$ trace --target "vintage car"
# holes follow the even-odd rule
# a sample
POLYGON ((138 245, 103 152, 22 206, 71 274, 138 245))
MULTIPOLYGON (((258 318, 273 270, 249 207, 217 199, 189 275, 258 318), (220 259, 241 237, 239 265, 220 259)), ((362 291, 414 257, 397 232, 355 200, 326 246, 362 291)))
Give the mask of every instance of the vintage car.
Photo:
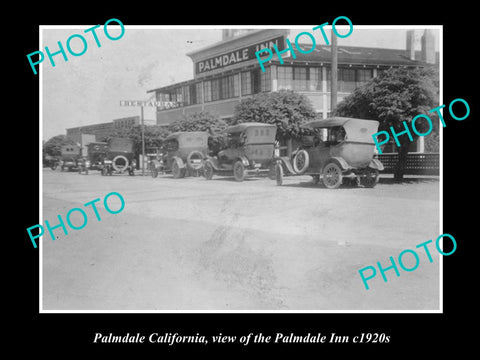
POLYGON ((91 142, 86 145, 87 151, 87 159, 90 163, 89 170, 102 170, 104 164, 104 160, 108 151, 108 144, 105 142, 91 142))
POLYGON ((66 171, 77 170, 77 162, 81 155, 81 147, 77 145, 71 144, 63 144, 60 149, 61 155, 59 163, 61 171, 66 171))
POLYGON ((284 175, 301 175, 306 174, 311 175, 316 183, 322 178, 323 184, 330 189, 338 188, 344 180, 350 179, 354 184, 372 188, 378 183, 379 171, 383 170, 383 165, 379 160, 373 158, 375 146, 372 136, 378 130, 378 121, 339 117, 334 117, 326 120, 315 120, 302 126, 312 129, 313 135, 305 136, 302 144, 294 153, 292 159, 288 157, 277 157, 277 162, 275 166, 277 184, 282 185, 284 175))
POLYGON ((121 174, 127 171, 130 176, 134 176, 134 171, 136 164, 134 157, 133 146, 133 140, 126 138, 115 137, 117 138, 111 138, 108 142, 108 148, 105 155, 101 172, 102 175, 111 175, 114 173, 121 174))
POLYGON ((151 160, 151 171, 152 177, 157 177, 159 172, 171 172, 174 178, 182 178, 187 175, 192 176, 199 176, 203 170, 204 160, 208 153, 208 140, 209 134, 206 132, 176 132, 171 134, 165 139, 162 151, 163 153, 155 159, 151 160))
POLYGON ((205 160, 204 171, 204 175, 207 180, 211 180, 215 173, 222 174, 233 174, 236 181, 243 181, 247 175, 263 173, 264 172, 271 173, 275 165, 273 161, 274 155, 275 141, 277 126, 268 124, 252 122, 248 122, 228 127, 223 132, 225 135, 226 148, 218 152, 217 156, 210 156, 205 160))
POLYGON ((85 157, 83 157, 77 160, 77 166, 79 174, 85 173, 85 175, 88 175, 89 170, 91 166, 91 163, 89 159, 85 157))

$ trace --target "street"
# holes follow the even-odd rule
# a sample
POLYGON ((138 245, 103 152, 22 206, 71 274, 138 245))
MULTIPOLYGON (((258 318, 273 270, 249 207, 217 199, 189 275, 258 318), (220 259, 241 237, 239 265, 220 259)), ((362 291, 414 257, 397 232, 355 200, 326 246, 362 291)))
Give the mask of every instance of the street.
POLYGON ((248 178, 239 184, 230 177, 215 176, 210 182, 202 177, 177 179, 168 174, 153 178, 147 174, 102 176, 96 170, 87 175, 44 168, 43 173, 43 221, 48 220, 53 225, 58 224, 57 215, 65 216, 69 210, 114 191, 120 193, 125 200, 125 209, 118 214, 109 214, 103 207, 103 201, 96 203, 103 218, 99 222, 89 209, 88 224, 81 230, 68 229, 68 236, 59 228, 54 231, 57 238, 53 242, 47 234, 42 240, 43 267, 42 300, 44 310, 359 310, 439 310, 439 253, 431 246, 433 263, 428 262, 424 251, 416 249, 421 263, 415 271, 407 272, 400 269, 400 278, 391 270, 385 272, 389 282, 384 282, 377 267, 377 277, 369 281, 370 290, 366 290, 357 270, 380 262, 384 268, 390 266, 389 256, 397 260, 400 252, 439 236, 439 178, 410 178, 402 184, 393 183, 391 177, 383 177, 375 188, 348 187, 332 190, 312 184, 309 176, 286 177, 281 188, 267 178, 248 178))

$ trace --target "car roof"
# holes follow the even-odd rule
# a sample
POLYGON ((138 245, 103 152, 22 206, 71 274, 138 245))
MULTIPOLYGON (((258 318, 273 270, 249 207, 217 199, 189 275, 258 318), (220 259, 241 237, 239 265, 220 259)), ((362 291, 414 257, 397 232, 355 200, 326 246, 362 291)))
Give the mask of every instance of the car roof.
POLYGON ((357 141, 373 143, 372 134, 376 133, 378 129, 379 122, 375 120, 370 120, 353 118, 339 117, 329 118, 331 119, 321 120, 316 120, 311 122, 304 125, 305 126, 313 128, 325 128, 339 126, 343 126, 347 135, 349 141, 357 141))
POLYGON ((197 135, 208 135, 208 133, 203 131, 194 131, 192 132, 176 132, 171 134, 167 136, 165 140, 168 140, 177 139, 182 135, 186 134, 197 135))
POLYGON ((276 125, 264 123, 256 122, 244 122, 246 123, 242 123, 235 125, 231 126, 222 131, 225 133, 232 133, 244 131, 246 129, 250 127, 275 127, 276 125))

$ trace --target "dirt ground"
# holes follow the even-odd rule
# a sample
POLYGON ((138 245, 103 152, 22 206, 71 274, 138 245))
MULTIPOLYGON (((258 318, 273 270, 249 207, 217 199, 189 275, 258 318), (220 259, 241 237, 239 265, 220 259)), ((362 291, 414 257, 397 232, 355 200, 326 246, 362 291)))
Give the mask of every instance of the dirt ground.
MULTIPOLYGON (((81 230, 68 229, 68 236, 60 229, 54 230, 57 239, 53 242, 48 235, 43 237, 41 249, 42 263, 41 299, 44 310, 375 310, 439 310, 439 269, 440 257, 434 246, 430 247, 434 262, 430 264, 423 250, 417 250, 421 263, 412 273, 401 270, 399 278, 393 270, 385 272, 389 282, 384 282, 377 268, 377 277, 369 281, 370 289, 365 288, 357 270, 379 262, 387 268, 390 256, 397 260, 400 252, 439 236, 439 178, 411 178, 401 184, 395 184, 389 176, 382 178, 374 189, 348 187, 332 190, 312 184, 309 176, 286 178, 282 187, 267 178, 250 178, 240 184, 228 177, 174 179, 169 175, 159 177, 118 175, 104 177, 92 170, 88 176, 43 169, 43 219, 58 225, 57 215, 64 217, 69 210, 97 198, 102 199, 97 205, 101 221, 97 220, 90 207, 86 209, 89 223, 81 230), (120 193, 126 201, 124 211, 111 215, 103 208, 103 197, 113 191, 120 193)), ((79 212, 74 212, 70 220, 77 225, 83 223, 79 212)), ((112 196, 110 207, 116 210, 119 205, 112 196)))

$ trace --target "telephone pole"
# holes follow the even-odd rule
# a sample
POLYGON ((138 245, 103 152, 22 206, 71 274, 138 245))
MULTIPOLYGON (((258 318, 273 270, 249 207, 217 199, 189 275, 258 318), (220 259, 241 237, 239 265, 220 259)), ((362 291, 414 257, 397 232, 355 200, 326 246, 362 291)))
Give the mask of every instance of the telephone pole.
POLYGON ((331 64, 331 114, 336 109, 337 103, 338 81, 338 60, 337 43, 337 39, 334 33, 332 27, 331 34, 331 57, 332 55, 331 64))

